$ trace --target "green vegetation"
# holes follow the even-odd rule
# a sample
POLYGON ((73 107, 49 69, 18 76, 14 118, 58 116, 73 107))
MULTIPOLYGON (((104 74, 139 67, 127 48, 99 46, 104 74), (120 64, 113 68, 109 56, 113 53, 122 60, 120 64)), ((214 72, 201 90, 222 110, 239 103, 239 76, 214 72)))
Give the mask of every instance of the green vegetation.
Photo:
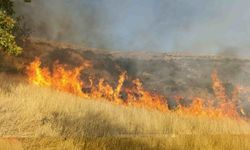
POLYGON ((13 35, 13 31, 16 21, 15 23, 14 19, 8 16, 7 15, 4 11, 0 11, 0 48, 1 48, 6 52, 13 55, 17 55, 21 53, 22 52, 22 48, 18 46, 17 45, 15 40, 15 36, 13 35))
POLYGON ((14 14, 13 6, 13 2, 9 0, 0 0, 0 49, 1 49, 7 53, 13 55, 18 55, 22 52, 22 48, 17 45, 16 42, 14 32, 16 26, 16 22, 12 17, 14 14))
POLYGON ((6 13, 6 15, 11 16, 13 16, 15 12, 14 13, 13 6, 13 2, 10 0, 0 0, 0 10, 6 13))

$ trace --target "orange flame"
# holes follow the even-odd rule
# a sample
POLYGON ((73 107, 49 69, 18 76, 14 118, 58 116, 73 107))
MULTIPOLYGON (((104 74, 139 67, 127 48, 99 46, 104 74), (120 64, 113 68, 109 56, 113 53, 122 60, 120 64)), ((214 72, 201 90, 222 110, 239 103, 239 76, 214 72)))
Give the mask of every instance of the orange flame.
POLYGON ((80 67, 77 67, 66 71, 67 65, 59 65, 58 63, 54 64, 52 72, 50 72, 48 68, 41 68, 41 62, 37 57, 27 68, 27 74, 29 78, 29 81, 37 85, 51 87, 58 90, 68 92, 83 97, 97 99, 104 98, 117 104, 131 105, 141 107, 145 106, 146 108, 159 110, 164 111, 169 110, 166 104, 163 100, 163 98, 157 95, 150 94, 150 93, 143 90, 140 80, 134 80, 137 82, 134 82, 138 92, 141 95, 137 97, 130 93, 127 100, 122 99, 120 94, 125 80, 127 77, 126 72, 123 72, 119 77, 118 83, 116 88, 114 88, 104 81, 104 79, 100 79, 96 88, 93 84, 93 79, 89 76, 90 86, 90 93, 84 93, 82 89, 87 88, 87 85, 84 85, 80 78, 81 71, 85 68, 90 66, 89 62, 85 64, 80 67))
POLYGON ((141 107, 152 108, 165 112, 169 110, 168 109, 165 98, 163 96, 151 93, 143 89, 141 81, 138 79, 134 80, 133 79, 133 84, 135 85, 134 89, 127 89, 128 98, 126 102, 129 105, 141 107))
POLYGON ((227 116, 237 118, 239 117, 239 115, 237 111, 236 104, 237 100, 236 99, 238 96, 238 91, 239 90, 235 89, 232 94, 233 95, 231 101, 227 96, 225 90, 225 88, 222 83, 219 79, 218 74, 216 70, 214 70, 211 76, 213 83, 213 87, 214 93, 217 99, 220 103, 218 105, 218 110, 219 108, 221 112, 227 116))
POLYGON ((213 82, 213 87, 212 85, 214 93, 216 97, 220 102, 224 103, 228 100, 225 92, 225 89, 221 81, 219 80, 217 70, 214 70, 211 76, 211 78, 213 82))
POLYGON ((211 104, 209 104, 206 106, 205 107, 204 101, 203 99, 196 97, 198 98, 193 98, 193 100, 192 104, 188 107, 184 107, 180 105, 179 104, 179 108, 177 110, 178 113, 185 114, 192 114, 198 116, 203 116, 216 117, 220 117, 224 116, 223 112, 219 109, 211 106, 211 104))
POLYGON ((41 62, 37 57, 27 68, 27 75, 29 76, 29 80, 35 84, 38 85, 45 86, 49 86, 58 90, 68 92, 75 94, 79 96, 84 96, 84 94, 82 91, 83 84, 81 80, 80 79, 80 73, 84 68, 85 67, 91 65, 87 63, 81 66, 82 67, 77 67, 71 70, 66 70, 64 65, 59 65, 58 63, 54 64, 53 71, 53 73, 50 72, 48 68, 41 68, 41 62))
MULTIPOLYGON (((86 61, 82 66, 71 69, 65 69, 69 67, 68 66, 55 63, 51 72, 47 67, 41 67, 41 62, 39 58, 36 58, 27 68, 27 74, 30 82, 37 85, 51 87, 58 90, 67 92, 83 97, 97 99, 105 99, 114 103, 129 106, 141 107, 160 111, 165 112, 169 112, 168 106, 166 102, 166 97, 156 93, 150 92, 144 89, 140 80, 138 79, 133 80, 133 86, 129 88, 125 88, 123 85, 128 76, 126 72, 121 73, 116 88, 114 88, 103 79, 99 79, 98 85, 94 85, 93 77, 89 76, 88 78, 91 85, 85 85, 82 81, 80 77, 82 71, 88 67, 92 66, 90 62, 86 61), (89 89, 87 93, 82 89, 89 89)), ((237 112, 236 105, 238 93, 238 89, 235 90, 233 94, 232 99, 229 99, 226 94, 225 89, 221 81, 220 82, 216 69, 211 76, 213 83, 212 87, 216 98, 220 102, 217 104, 215 104, 215 100, 209 100, 203 99, 196 97, 192 98, 192 103, 187 107, 180 105, 173 111, 183 114, 199 115, 203 116, 216 117, 224 117, 239 118, 239 113, 237 112)), ((182 98, 182 96, 176 96, 178 103, 178 99, 182 98)))

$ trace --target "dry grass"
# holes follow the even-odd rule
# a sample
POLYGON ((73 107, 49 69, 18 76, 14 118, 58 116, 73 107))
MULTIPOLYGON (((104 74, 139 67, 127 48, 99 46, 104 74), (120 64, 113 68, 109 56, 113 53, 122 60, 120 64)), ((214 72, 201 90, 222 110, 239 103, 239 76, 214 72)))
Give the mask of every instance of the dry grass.
MULTIPOLYGON (((77 97, 73 95, 31 85, 27 84, 23 79, 12 76, 2 75, 0 77, 0 133, 1 137, 11 137, 17 140, 17 144, 21 142, 23 149, 98 149, 137 149, 155 149, 202 149, 205 147, 208 149, 226 149, 230 148, 237 149, 241 149, 250 148, 250 136, 246 136, 250 133, 250 124, 243 122, 239 122, 228 119, 212 119, 203 117, 180 116, 173 113, 164 113, 129 107, 117 106, 101 100, 90 100, 77 97)), ((8 139, 0 140, 0 145, 7 145, 13 145, 8 139)), ((20 149, 20 146, 18 146, 14 149, 20 149)), ((3 148, 5 149, 12 149, 12 148, 3 148)))

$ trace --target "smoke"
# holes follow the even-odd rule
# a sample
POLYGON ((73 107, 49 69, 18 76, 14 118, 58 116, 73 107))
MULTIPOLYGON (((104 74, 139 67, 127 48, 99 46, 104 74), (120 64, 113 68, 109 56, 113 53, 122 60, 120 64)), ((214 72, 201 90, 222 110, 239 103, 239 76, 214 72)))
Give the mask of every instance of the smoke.
POLYGON ((227 0, 188 0, 167 0, 163 1, 141 0, 82 0, 55 0, 51 1, 35 0, 30 3, 23 3, 22 0, 17 0, 15 4, 18 14, 24 15, 33 28, 33 35, 55 40, 59 40, 76 43, 92 47, 117 50, 138 50, 159 51, 168 52, 173 50, 178 51, 184 51, 212 53, 216 53, 220 50, 230 47, 235 47, 245 54, 250 42, 250 2, 246 0, 231 1, 227 0))

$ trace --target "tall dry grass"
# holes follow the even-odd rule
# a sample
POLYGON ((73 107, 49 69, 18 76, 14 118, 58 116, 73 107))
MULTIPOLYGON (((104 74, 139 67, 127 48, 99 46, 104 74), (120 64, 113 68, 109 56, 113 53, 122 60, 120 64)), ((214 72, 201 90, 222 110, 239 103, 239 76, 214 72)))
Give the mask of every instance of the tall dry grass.
POLYGON ((196 149, 207 147, 208 149, 235 148, 250 148, 249 136, 247 136, 250 132, 250 127, 249 123, 226 119, 214 119, 203 117, 181 116, 174 113, 164 113, 131 107, 119 106, 100 100, 83 99, 70 94, 65 93, 28 84, 23 78, 7 75, 0 75, 0 134, 2 138, 11 137, 17 139, 22 142, 25 149, 43 149, 50 146, 55 148, 62 147, 66 149, 79 149, 84 147, 87 149, 98 148, 103 149, 124 148, 131 149, 140 147, 147 149, 155 148, 164 149, 170 148, 173 149, 185 149, 189 148, 196 149))

